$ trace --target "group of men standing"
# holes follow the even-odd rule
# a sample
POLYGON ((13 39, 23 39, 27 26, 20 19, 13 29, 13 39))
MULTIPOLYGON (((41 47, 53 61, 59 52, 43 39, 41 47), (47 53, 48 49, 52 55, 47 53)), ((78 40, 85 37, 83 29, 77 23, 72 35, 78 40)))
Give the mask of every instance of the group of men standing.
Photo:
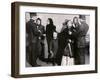
POLYGON ((44 58, 44 53, 45 51, 44 44, 45 46, 44 41, 45 36, 47 40, 48 50, 48 58, 49 60, 52 54, 51 51, 52 50, 56 51, 55 52, 53 59, 53 63, 59 65, 61 65, 62 56, 68 56, 74 58, 75 61, 74 61, 76 65, 83 64, 85 64, 85 54, 88 54, 89 56, 89 42, 86 41, 86 38, 89 27, 87 23, 86 22, 86 16, 84 15, 79 15, 79 19, 78 17, 74 17, 73 20, 74 21, 69 20, 65 20, 65 21, 62 28, 61 32, 59 34, 56 30, 56 26, 53 24, 53 20, 50 18, 48 18, 49 22, 46 27, 46 31, 43 25, 41 23, 41 19, 39 18, 33 17, 38 15, 35 14, 37 13, 30 13, 30 19, 26 24, 26 55, 27 53, 26 57, 28 58, 26 58, 30 65, 31 64, 33 66, 39 66, 36 61, 38 57, 39 58, 44 58), (55 39, 53 35, 53 33, 56 33, 57 34, 56 38, 57 36, 56 40, 52 40, 55 39), (54 44, 53 48, 51 49, 52 43, 54 44), (52 42, 55 41, 54 43, 52 42))

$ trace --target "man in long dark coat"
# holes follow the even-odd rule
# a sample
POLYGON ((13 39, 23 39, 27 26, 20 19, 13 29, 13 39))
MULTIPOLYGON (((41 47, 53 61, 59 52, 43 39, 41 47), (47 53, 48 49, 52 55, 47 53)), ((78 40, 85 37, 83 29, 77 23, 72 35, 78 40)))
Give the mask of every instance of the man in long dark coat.
MULTIPOLYGON (((40 51, 40 47, 38 46, 40 46, 39 42, 39 38, 41 31, 41 30, 38 30, 37 25, 35 22, 36 17, 36 13, 30 13, 30 18, 31 18, 26 24, 26 33, 28 36, 26 40, 26 43, 28 43, 28 47, 27 45, 26 50, 27 53, 26 53, 29 57, 29 61, 27 61, 31 64, 29 65, 36 67, 34 66, 39 66, 36 61, 37 61, 38 56, 40 51)), ((40 27, 38 28, 40 29, 40 27)))
POLYGON ((88 24, 86 23, 86 19, 85 15, 79 15, 80 23, 79 30, 78 28, 77 41, 77 49, 78 47, 77 54, 77 62, 78 60, 77 64, 85 64, 85 55, 87 52, 86 44, 87 46, 86 42, 86 38, 85 40, 87 32, 89 28, 88 24))
POLYGON ((36 17, 36 13, 30 13, 30 19, 26 24, 26 59, 29 63, 31 65, 35 65, 35 62, 33 62, 33 57, 32 59, 33 54, 33 50, 32 52, 33 49, 32 48, 33 44, 32 46, 33 40, 32 42, 33 38, 33 31, 32 31, 34 27, 35 25, 36 27, 35 19, 36 17))

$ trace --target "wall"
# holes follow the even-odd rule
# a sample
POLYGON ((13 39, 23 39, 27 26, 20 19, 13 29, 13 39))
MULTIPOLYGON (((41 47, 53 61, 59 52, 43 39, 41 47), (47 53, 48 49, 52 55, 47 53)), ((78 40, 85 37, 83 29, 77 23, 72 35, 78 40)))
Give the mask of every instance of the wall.
MULTIPOLYGON (((62 24, 66 21, 64 20, 67 19, 73 21, 74 16, 75 17, 79 17, 79 14, 74 15, 72 14, 57 14, 43 13, 37 13, 37 19, 38 17, 41 18, 42 22, 42 25, 46 27, 47 23, 47 19, 50 18, 52 18, 54 25, 56 26, 57 32, 60 32, 62 28, 62 24)), ((29 21, 30 17, 30 13, 28 11, 26 14, 26 21, 29 21)), ((86 22, 89 26, 90 19, 89 21, 90 17, 89 15, 86 15, 86 22)))
MULTIPOLYGON (((10 72, 11 68, 10 70, 11 66, 11 2, 16 1, 14 0, 1 0, 0 5, 0 11, 1 9, 0 14, 0 80, 81 80, 79 79, 84 80, 100 80, 100 73, 100 69, 98 69, 98 71, 99 73, 95 74, 88 74, 72 75, 57 76, 51 77, 46 77, 32 78, 28 78, 16 79, 11 77, 10 74, 11 74, 10 72)), ((98 10, 100 9, 100 1, 98 0, 16 0, 19 1, 26 1, 35 2, 48 3, 63 4, 67 4, 82 5, 94 6, 98 6, 98 10)), ((98 64, 98 68, 100 67, 100 54, 98 54, 98 64)), ((98 37, 98 47, 100 46, 99 43, 100 45, 100 37, 98 37)), ((100 24, 99 22, 98 27, 98 33, 99 35, 100 24)), ((98 16, 98 23, 100 20, 100 16, 98 16)), ((98 15, 99 13, 100 15, 100 11, 98 11, 98 15)), ((98 50, 98 53, 100 52, 99 48, 98 50)))

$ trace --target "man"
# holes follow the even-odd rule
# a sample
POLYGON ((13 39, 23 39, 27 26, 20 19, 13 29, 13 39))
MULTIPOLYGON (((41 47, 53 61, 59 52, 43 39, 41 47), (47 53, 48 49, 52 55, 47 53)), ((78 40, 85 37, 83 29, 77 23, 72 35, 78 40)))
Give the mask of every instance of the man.
POLYGON ((31 66, 38 66, 37 61, 36 63, 37 58, 37 54, 38 56, 36 49, 37 51, 37 45, 38 41, 37 43, 38 39, 38 36, 40 32, 37 30, 37 23, 36 25, 35 21, 37 17, 36 13, 30 13, 30 19, 26 24, 26 35, 27 33, 26 45, 28 43, 26 50, 27 53, 26 53, 29 57, 29 62, 31 66))
POLYGON ((76 64, 85 64, 85 54, 87 53, 86 42, 86 38, 85 40, 86 36, 86 35, 88 31, 89 27, 87 23, 86 24, 86 19, 85 15, 79 15, 80 23, 79 30, 78 28, 77 41, 77 46, 78 50, 77 51, 78 63, 76 64))

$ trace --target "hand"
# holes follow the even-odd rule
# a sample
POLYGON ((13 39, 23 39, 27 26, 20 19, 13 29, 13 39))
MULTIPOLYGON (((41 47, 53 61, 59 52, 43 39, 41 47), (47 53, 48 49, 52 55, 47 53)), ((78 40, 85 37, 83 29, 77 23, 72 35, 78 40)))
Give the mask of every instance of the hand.
POLYGON ((42 33, 40 32, 42 31, 38 30, 39 33, 42 33))
POLYGON ((70 42, 68 43, 71 43, 71 39, 67 40, 70 42))
POLYGON ((68 32, 70 36, 72 33, 71 31, 68 32))
POLYGON ((40 39, 41 39, 41 37, 37 38, 40 39))
POLYGON ((43 36, 46 36, 46 34, 43 34, 43 36))

